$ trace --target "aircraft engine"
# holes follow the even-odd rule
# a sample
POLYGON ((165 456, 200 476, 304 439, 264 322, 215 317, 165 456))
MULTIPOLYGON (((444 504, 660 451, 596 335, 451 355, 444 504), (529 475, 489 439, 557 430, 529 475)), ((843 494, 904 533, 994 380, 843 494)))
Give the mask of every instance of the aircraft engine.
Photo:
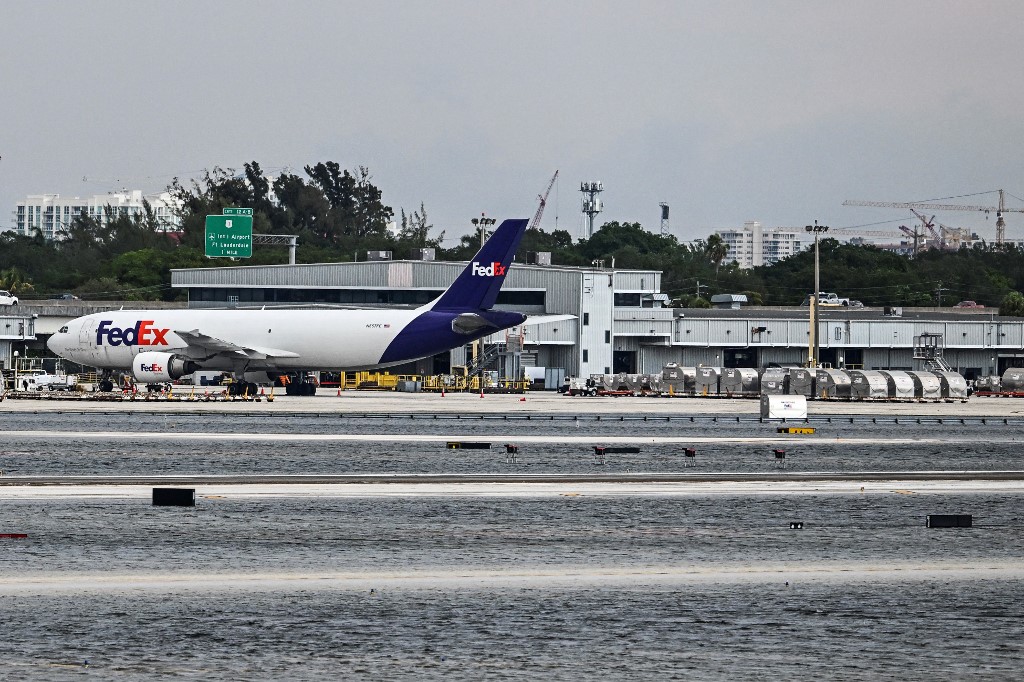
POLYGON ((135 356, 132 365, 132 373, 136 381, 140 383, 162 383, 174 380, 194 372, 197 368, 196 363, 186 358, 169 353, 157 352, 143 352, 135 356))

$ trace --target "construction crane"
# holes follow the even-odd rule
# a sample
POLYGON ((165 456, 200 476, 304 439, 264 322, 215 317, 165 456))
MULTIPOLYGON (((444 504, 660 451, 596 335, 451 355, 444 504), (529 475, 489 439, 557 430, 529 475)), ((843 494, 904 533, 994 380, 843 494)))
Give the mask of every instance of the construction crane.
POLYGON ((936 210, 965 211, 980 211, 985 213, 996 212, 996 243, 1000 245, 1005 242, 1005 222, 1002 215, 1007 212, 1024 213, 1024 208, 1006 208, 1005 203, 1005 192, 1001 188, 998 192, 998 207, 986 206, 954 204, 940 204, 924 202, 887 202, 848 200, 843 202, 843 206, 858 206, 936 210))
POLYGON ((910 209, 913 214, 921 221, 924 227, 932 237, 930 241, 926 236, 926 246, 929 248, 945 249, 945 242, 944 238, 935 227, 934 219, 936 215, 932 215, 931 218, 926 218, 925 215, 919 212, 914 209, 910 209))
POLYGON ((863 236, 880 238, 883 237, 902 237, 901 233, 893 231, 877 230, 863 230, 855 228, 831 228, 829 233, 835 233, 845 237, 850 237, 863 236))
POLYGON ((530 230, 539 228, 540 223, 547 201, 550 192, 557 179, 559 170, 556 170, 547 187, 543 195, 538 195, 539 205, 537 210, 527 229, 530 230))

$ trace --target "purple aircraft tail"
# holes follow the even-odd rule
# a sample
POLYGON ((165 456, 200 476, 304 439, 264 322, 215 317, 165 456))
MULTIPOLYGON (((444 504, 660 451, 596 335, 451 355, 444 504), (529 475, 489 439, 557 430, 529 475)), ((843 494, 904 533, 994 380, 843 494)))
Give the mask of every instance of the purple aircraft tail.
POLYGON ((527 219, 512 219, 503 221, 450 287, 432 304, 431 311, 468 311, 487 310, 493 307, 500 289, 528 223, 527 219))

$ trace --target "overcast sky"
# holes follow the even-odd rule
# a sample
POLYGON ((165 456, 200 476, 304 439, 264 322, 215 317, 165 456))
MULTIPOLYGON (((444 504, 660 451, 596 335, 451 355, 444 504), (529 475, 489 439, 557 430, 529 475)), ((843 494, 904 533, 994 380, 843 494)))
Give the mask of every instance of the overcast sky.
MULTIPOLYGON (((186 178, 213 166, 238 168, 252 159, 271 171, 323 161, 368 168, 395 213, 425 205, 430 221, 450 238, 468 231, 473 216, 530 217, 556 168, 561 173, 542 223, 581 235, 580 181, 604 182, 605 220, 636 221, 657 232, 660 201, 671 205, 671 232, 684 241, 755 219, 767 226, 799 226, 817 219, 836 228, 913 217, 905 210, 842 207, 844 199, 915 201, 1003 189, 1024 198, 1020 143, 1024 138, 1024 1, 1007 1, 587 2, 343 2, 50 2, 9 0, 0 6, 0 228, 10 228, 14 204, 29 194, 93 195, 125 187, 160 192, 174 176, 186 178)), ((994 217, 943 211, 937 220, 994 237, 994 217)), ((1008 215, 1007 238, 1024 239, 1024 213, 1008 215)), ((993 194, 946 202, 995 204, 993 194)))

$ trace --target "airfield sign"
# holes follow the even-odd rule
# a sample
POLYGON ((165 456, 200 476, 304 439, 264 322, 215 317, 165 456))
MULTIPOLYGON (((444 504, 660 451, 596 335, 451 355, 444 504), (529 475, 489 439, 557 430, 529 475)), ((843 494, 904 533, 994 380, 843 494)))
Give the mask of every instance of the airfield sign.
POLYGON ((253 220, 251 208, 225 208, 222 215, 207 215, 205 225, 205 253, 207 257, 249 258, 252 254, 252 230, 253 220))

